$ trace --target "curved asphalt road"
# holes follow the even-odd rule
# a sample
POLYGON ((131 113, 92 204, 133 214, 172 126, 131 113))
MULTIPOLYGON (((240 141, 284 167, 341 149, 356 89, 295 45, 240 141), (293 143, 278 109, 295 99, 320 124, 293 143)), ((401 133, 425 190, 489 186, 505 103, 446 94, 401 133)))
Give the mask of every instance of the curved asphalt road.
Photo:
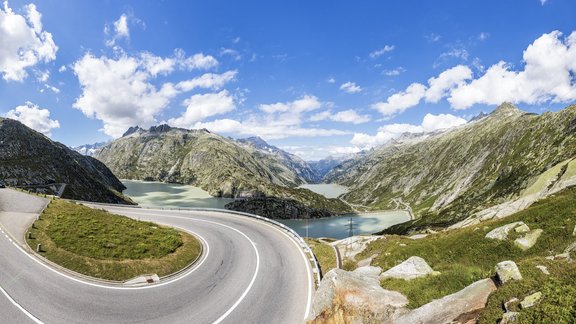
POLYGON ((128 322, 151 323, 302 323, 309 310, 313 283, 310 267, 305 255, 294 240, 274 226, 251 218, 218 212, 178 211, 114 207, 104 207, 115 213, 176 227, 193 232, 205 240, 205 253, 196 266, 176 278, 140 288, 125 288, 104 286, 79 280, 51 269, 18 247, 4 232, 0 233, 0 322, 5 323, 33 322, 37 320, 46 323, 124 323, 128 322))

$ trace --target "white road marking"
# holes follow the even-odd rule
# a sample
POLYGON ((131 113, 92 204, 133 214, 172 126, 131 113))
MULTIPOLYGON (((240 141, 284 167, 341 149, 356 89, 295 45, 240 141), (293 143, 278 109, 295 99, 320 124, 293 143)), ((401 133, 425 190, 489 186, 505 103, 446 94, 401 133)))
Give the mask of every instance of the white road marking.
POLYGON ((15 306, 29 318, 33 321, 38 324, 43 324, 43 322, 41 321, 25 309, 12 298, 0 285, 0 290, 14 306, 15 306))

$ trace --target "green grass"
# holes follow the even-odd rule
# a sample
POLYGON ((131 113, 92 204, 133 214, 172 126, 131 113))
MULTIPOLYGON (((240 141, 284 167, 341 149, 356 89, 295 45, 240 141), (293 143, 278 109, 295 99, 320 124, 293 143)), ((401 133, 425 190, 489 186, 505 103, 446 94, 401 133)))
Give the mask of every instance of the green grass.
POLYGON ((322 276, 332 269, 336 268, 336 257, 334 249, 329 245, 319 241, 319 240, 311 238, 306 238, 305 240, 312 250, 318 261, 321 270, 322 276))
MULTIPOLYGON (((560 287, 569 292, 576 290, 576 269, 574 264, 568 264, 563 261, 548 261, 544 257, 561 253, 568 245, 576 240, 572 233, 576 220, 576 188, 572 187, 538 202, 527 209, 501 220, 487 222, 468 228, 435 234, 421 240, 413 240, 399 236, 389 236, 384 240, 378 240, 370 244, 356 259, 363 259, 375 254, 379 254, 372 263, 386 270, 412 256, 419 256, 425 259, 434 270, 442 272, 439 276, 431 276, 410 281, 387 279, 381 283, 384 288, 400 291, 410 299, 409 307, 414 308, 462 289, 475 281, 493 276, 495 264, 505 260, 513 260, 518 264, 526 279, 519 283, 507 284, 493 295, 517 294, 518 299, 541 289, 546 297, 541 305, 525 312, 528 319, 545 319, 547 309, 554 309, 559 314, 567 311, 572 321, 576 320, 573 303, 571 309, 566 305, 574 301, 575 297, 564 297, 560 287), (540 228, 544 230, 536 245, 527 251, 522 251, 513 245, 513 240, 520 235, 512 232, 507 241, 485 239, 485 234, 496 227, 522 220, 532 229, 540 228), (536 264, 549 265, 552 275, 543 277, 535 267, 536 264), (553 304, 557 302, 563 305, 557 310, 553 304)), ((491 297, 485 314, 498 314, 488 318, 487 323, 494 323, 495 318, 502 315, 501 302, 494 302, 491 297)))
POLYGON ((105 279, 123 281, 144 274, 156 273, 160 276, 168 275, 185 267, 198 258, 202 249, 199 241, 191 235, 171 228, 162 227, 153 223, 134 220, 130 218, 112 214, 106 211, 90 208, 58 199, 54 199, 29 231, 32 233, 32 239, 26 238, 31 249, 36 249, 37 243, 42 245, 41 255, 62 266, 85 275, 105 279))

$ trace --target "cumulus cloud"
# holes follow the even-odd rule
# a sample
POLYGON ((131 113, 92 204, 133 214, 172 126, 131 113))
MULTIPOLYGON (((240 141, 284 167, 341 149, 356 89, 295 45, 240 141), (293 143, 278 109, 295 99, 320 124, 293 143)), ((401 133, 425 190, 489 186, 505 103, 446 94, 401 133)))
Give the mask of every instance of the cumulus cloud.
POLYGON ((52 129, 60 127, 59 121, 50 119, 50 111, 47 109, 42 109, 38 106, 30 102, 26 102, 25 105, 18 106, 11 110, 6 113, 5 117, 20 121, 20 122, 29 127, 47 136, 51 136, 52 129))
MULTIPOLYGON (((72 68, 82 88, 82 95, 75 100, 74 107, 82 111, 86 116, 100 120, 104 123, 103 131, 108 135, 115 137, 121 136, 128 127, 136 125, 147 127, 157 123, 156 117, 164 110, 176 95, 194 88, 183 85, 177 86, 169 82, 155 85, 153 81, 156 75, 169 73, 176 69, 204 69, 218 62, 212 57, 199 54, 187 57, 183 51, 176 50, 174 56, 169 58, 162 58, 146 52, 132 57, 122 52, 117 58, 101 57, 96 57, 90 53, 85 54, 82 58, 73 64, 72 68)), ((203 84, 197 84, 198 88, 203 84)))
POLYGON ((418 104, 423 97, 425 96, 426 92, 426 86, 419 83, 413 83, 408 86, 406 90, 402 92, 396 93, 387 98, 387 102, 379 102, 372 105, 372 108, 377 110, 385 117, 391 117, 397 114, 404 112, 405 110, 418 104))
MULTIPOLYGON (((126 14, 122 14, 118 20, 113 23, 114 33, 112 36, 112 38, 106 41, 106 46, 114 46, 118 40, 123 38, 128 40, 130 37, 130 33, 128 25, 128 17, 126 14)), ((107 24, 104 29, 106 34, 110 34, 110 28, 107 24)))
POLYGON ((369 54, 370 58, 374 59, 379 57, 385 54, 385 53, 393 51, 395 48, 395 46, 393 45, 386 45, 382 48, 374 51, 369 54))
POLYGON ((185 128, 195 128, 195 123, 196 123, 208 117, 229 112, 235 108, 234 98, 225 90, 216 93, 200 94, 196 94, 185 100, 182 104, 187 107, 185 112, 180 117, 171 119, 168 122, 169 125, 185 128))
POLYGON ((3 8, 0 8, 0 72, 4 80, 9 81, 23 81, 28 75, 27 69, 41 62, 46 63, 55 60, 58 48, 54 42, 51 33, 43 30, 41 19, 41 15, 37 10, 35 4, 29 4, 24 7, 25 15, 21 15, 17 14, 8 6, 8 2, 4 2, 3 8))
POLYGON ((352 94, 361 92, 362 90, 362 88, 355 83, 350 81, 345 83, 340 86, 340 90, 344 91, 344 92, 352 94))
POLYGON ((222 88, 226 84, 234 80, 238 72, 234 70, 235 71, 228 71, 222 74, 206 73, 199 77, 192 79, 180 82, 176 84, 176 88, 182 91, 190 91, 197 88, 203 88, 217 90, 222 88))
POLYGON ((449 91, 465 83, 463 82, 472 78, 472 71, 468 66, 459 65, 444 71, 434 78, 429 78, 428 83, 429 87, 426 91, 425 96, 426 101, 435 103, 447 95, 449 91))
POLYGON ((538 104, 549 101, 556 102, 568 102, 576 100, 576 32, 572 32, 568 37, 562 39, 562 32, 554 31, 537 38, 523 53, 524 69, 519 71, 514 71, 511 65, 502 61, 488 68, 485 74, 469 83, 463 84, 451 91, 448 100, 454 109, 465 109, 477 104, 488 104, 495 105, 506 101, 517 103, 538 104))
POLYGON ((351 144, 361 148, 366 149, 381 145, 386 143, 393 139, 395 139, 406 133, 424 133, 438 130, 447 129, 462 125, 466 123, 465 119, 449 114, 438 114, 440 115, 427 114, 420 125, 404 124, 390 124, 380 127, 375 135, 370 135, 363 133, 355 133, 351 141, 351 144))
POLYGON ((325 136, 344 135, 349 134, 349 132, 338 130, 303 126, 303 115, 328 105, 319 101, 317 97, 310 95, 305 95, 302 97, 292 101, 269 104, 263 104, 258 107, 262 113, 253 114, 241 121, 230 119, 220 119, 207 122, 197 122, 193 128, 205 128, 215 132, 228 133, 245 136, 250 135, 255 135, 267 139, 275 139, 291 137, 310 137, 325 136))
POLYGON ((452 48, 448 51, 441 54, 440 55, 438 59, 434 62, 433 67, 433 68, 437 68, 445 63, 451 59, 458 59, 462 61, 467 61, 469 57, 469 53, 468 52, 462 45, 459 45, 452 48))
POLYGON ((348 110, 340 111, 336 113, 332 113, 331 111, 325 111, 315 114, 310 117, 310 120, 313 121, 332 120, 332 121, 349 123, 358 124, 365 123, 371 120, 369 115, 360 115, 354 110, 350 109, 348 110))

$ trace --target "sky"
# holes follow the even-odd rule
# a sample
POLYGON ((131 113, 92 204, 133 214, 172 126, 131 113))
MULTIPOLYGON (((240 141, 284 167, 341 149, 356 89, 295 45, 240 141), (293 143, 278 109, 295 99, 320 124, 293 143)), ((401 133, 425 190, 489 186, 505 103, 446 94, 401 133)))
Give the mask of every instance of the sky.
POLYGON ((558 110, 576 102, 576 0, 386 1, 350 1, 328 0, 303 1, 205 0, 183 1, 123 1, 47 0, 4 2, 0 8, 0 116, 16 119, 57 141, 72 146, 112 140, 121 136, 131 126, 147 127, 164 123, 188 129, 203 128, 233 138, 259 136, 270 143, 308 160, 354 153, 384 144, 404 133, 419 133, 460 126, 481 112, 489 112, 505 101, 513 103, 523 110, 536 113, 558 110))

